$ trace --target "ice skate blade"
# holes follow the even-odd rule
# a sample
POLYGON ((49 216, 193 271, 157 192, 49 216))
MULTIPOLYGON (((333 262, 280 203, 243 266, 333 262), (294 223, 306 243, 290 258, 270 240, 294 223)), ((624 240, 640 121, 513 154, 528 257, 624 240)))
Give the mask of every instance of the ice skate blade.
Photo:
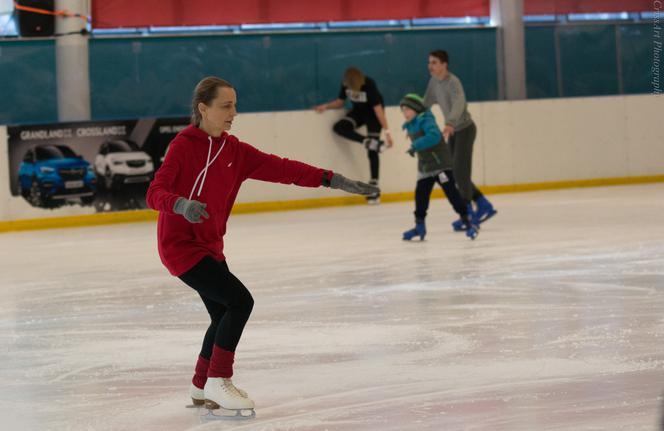
POLYGON ((201 408, 205 407, 205 400, 195 399, 192 398, 192 404, 184 406, 187 408, 201 408))
POLYGON ((206 408, 201 408, 199 411, 199 419, 203 422, 219 420, 243 420, 255 418, 256 414, 254 409, 243 409, 233 410, 225 409, 220 407, 220 408, 211 410, 206 408))

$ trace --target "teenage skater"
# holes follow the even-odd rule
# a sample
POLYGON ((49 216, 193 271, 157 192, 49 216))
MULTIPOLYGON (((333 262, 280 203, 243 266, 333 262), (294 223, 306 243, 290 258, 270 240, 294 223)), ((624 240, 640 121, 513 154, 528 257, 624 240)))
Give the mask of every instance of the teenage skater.
POLYGON ((190 388, 190 394, 195 405, 206 405, 215 415, 254 416, 254 403, 245 392, 235 387, 232 380, 235 350, 253 307, 253 298, 245 286, 230 272, 223 253, 223 240, 229 215, 242 182, 251 179, 310 187, 324 186, 364 195, 379 193, 378 187, 348 179, 337 173, 262 152, 228 133, 236 114, 236 93, 231 84, 217 77, 206 77, 197 84, 193 95, 191 125, 179 133, 171 143, 163 164, 157 172, 148 190, 146 198, 148 205, 159 212, 158 225, 158 249, 161 260, 170 272, 198 292, 212 320, 205 334, 190 388))
POLYGON ((403 126, 412 142, 408 152, 412 156, 417 155, 418 163, 418 174, 415 195, 415 227, 403 233, 403 240, 410 240, 417 236, 423 241, 426 234, 425 220, 429 205, 431 192, 435 183, 439 184, 443 190, 449 202, 457 213, 464 224, 463 228, 470 239, 475 239, 478 234, 478 228, 473 222, 468 212, 468 203, 460 194, 455 183, 455 179, 452 169, 452 158, 448 147, 441 134, 433 114, 426 107, 422 98, 416 94, 410 93, 403 97, 400 103, 401 110, 406 121, 403 126))
MULTIPOLYGON (((384 110, 383 98, 376 85, 374 80, 355 67, 350 67, 345 71, 338 97, 332 101, 318 105, 314 108, 317 112, 321 113, 328 109, 338 109, 343 107, 346 99, 352 101, 352 109, 340 120, 333 125, 333 132, 347 139, 364 145, 367 150, 370 166, 370 172, 371 178, 369 184, 377 186, 379 179, 379 155, 383 146, 392 147, 393 143, 384 110), (364 125, 369 133, 365 137, 355 130, 364 125), (385 141, 381 140, 381 130, 385 130, 385 141)), ((372 204, 377 204, 381 201, 379 193, 367 197, 367 203, 372 204)))
MULTIPOLYGON (((446 123, 442 132, 445 140, 449 143, 453 159, 453 171, 459 191, 464 199, 475 202, 476 209, 469 208, 475 223, 479 225, 493 216, 497 213, 493 206, 471 181, 472 161, 473 146, 477 131, 476 126, 467 109, 467 104, 463 87, 459 78, 448 70, 449 60, 448 52, 441 50, 436 50, 429 54, 428 67, 431 77, 428 84, 424 98, 425 107, 430 108, 433 104, 438 103, 444 115, 446 123)), ((454 230, 461 231, 467 225, 460 219, 452 223, 454 230)))

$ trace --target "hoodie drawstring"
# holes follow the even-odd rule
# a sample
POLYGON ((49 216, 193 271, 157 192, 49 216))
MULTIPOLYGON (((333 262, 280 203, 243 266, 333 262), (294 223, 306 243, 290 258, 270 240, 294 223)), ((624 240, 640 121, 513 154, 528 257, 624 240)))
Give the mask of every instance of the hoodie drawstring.
POLYGON ((210 161, 213 141, 211 136, 208 136, 209 144, 208 152, 205 167, 201 170, 196 179, 192 188, 188 199, 191 200, 197 185, 202 175, 202 180, 200 183, 198 191, 196 196, 200 196, 206 177, 209 166, 211 166, 224 148, 226 141, 226 137, 223 141, 220 148, 215 155, 210 161))

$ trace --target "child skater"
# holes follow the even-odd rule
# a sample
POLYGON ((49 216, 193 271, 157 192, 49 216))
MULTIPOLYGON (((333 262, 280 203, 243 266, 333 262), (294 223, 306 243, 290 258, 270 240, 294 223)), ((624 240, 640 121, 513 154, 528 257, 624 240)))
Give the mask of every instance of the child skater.
POLYGON ((403 126, 412 142, 408 152, 412 157, 417 153, 418 165, 418 174, 415 195, 415 227, 403 233, 403 240, 410 240, 417 236, 423 241, 426 234, 425 220, 434 183, 438 183, 443 189, 448 200, 465 225, 466 235, 471 239, 475 239, 478 234, 479 227, 472 222, 471 216, 468 212, 468 202, 462 198, 456 186, 452 169, 452 160, 448 147, 441 134, 434 117, 430 110, 425 107, 423 99, 416 94, 410 93, 403 97, 400 103, 401 110, 406 121, 403 126))
POLYGON ((254 403, 244 391, 235 387, 232 381, 235 351, 253 306, 253 298, 245 286, 230 272, 223 253, 223 238, 228 218, 241 185, 245 180, 250 179, 309 187, 325 186, 363 195, 370 195, 380 192, 377 187, 348 179, 337 173, 265 153, 227 133, 236 115, 236 93, 231 84, 217 77, 207 77, 198 83, 193 94, 191 124, 174 138, 163 163, 149 187, 146 198, 148 205, 159 212, 157 230, 159 255, 167 269, 199 294, 209 314, 211 322, 205 334, 190 388, 190 395, 195 405, 205 405, 216 416, 254 417, 254 403))

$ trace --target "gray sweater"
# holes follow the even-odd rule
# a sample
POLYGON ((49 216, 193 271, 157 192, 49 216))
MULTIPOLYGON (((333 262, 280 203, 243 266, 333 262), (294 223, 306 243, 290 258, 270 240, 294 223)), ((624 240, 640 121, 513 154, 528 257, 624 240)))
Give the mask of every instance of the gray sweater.
POLYGON ((472 124, 472 119, 467 109, 467 104, 463 87, 458 77, 452 73, 448 73, 448 76, 444 80, 439 80, 432 76, 429 81, 424 98, 425 105, 429 108, 434 104, 438 103, 444 115, 446 124, 452 125, 456 131, 461 130, 472 124))

